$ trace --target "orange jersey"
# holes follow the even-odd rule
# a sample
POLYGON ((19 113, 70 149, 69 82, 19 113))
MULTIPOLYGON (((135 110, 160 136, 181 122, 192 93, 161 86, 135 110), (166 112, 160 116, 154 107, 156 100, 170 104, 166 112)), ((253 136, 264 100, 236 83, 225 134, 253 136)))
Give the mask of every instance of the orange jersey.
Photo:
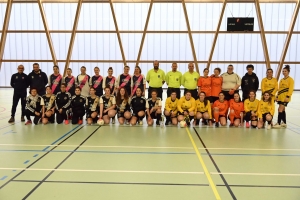
POLYGON ((232 99, 231 101, 230 99, 230 110, 234 110, 235 116, 235 118, 241 118, 241 113, 244 112, 244 105, 242 101, 240 102, 236 102, 232 99))
POLYGON ((211 76, 211 96, 216 97, 218 97, 220 92, 221 92, 222 88, 222 85, 223 79, 224 78, 220 77, 211 76))
POLYGON ((228 103, 225 99, 224 102, 221 102, 218 100, 214 102, 213 107, 214 109, 215 107, 219 108, 219 114, 220 116, 224 116, 227 115, 228 107, 228 103))
POLYGON ((211 96, 211 77, 200 77, 198 80, 198 87, 200 87, 201 92, 205 92, 206 96, 209 96, 207 97, 211 96))

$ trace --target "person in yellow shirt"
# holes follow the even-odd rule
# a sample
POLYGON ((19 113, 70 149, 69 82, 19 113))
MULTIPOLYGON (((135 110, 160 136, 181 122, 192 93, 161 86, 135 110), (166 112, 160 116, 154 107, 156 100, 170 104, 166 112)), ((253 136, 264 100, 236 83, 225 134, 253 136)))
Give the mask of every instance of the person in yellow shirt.
POLYGON ((257 126, 258 115, 257 114, 259 104, 259 100, 256 99, 256 92, 253 90, 252 89, 249 93, 249 98, 245 100, 244 105, 244 109, 245 115, 244 113, 244 118, 246 122, 246 128, 248 128, 250 127, 250 123, 249 123, 251 120, 251 126, 252 128, 256 128, 257 126))
POLYGON ((149 85, 148 92, 148 98, 152 98, 151 97, 152 90, 156 90, 157 92, 157 97, 159 97, 162 101, 162 93, 163 91, 162 86, 165 82, 165 73, 163 70, 159 69, 159 63, 156 59, 153 64, 154 68, 148 71, 146 78, 146 82, 147 81, 149 85))
POLYGON ((175 90, 174 89, 171 93, 170 97, 167 98, 165 103, 165 107, 164 114, 166 118, 166 120, 165 125, 169 125, 169 122, 172 122, 173 125, 177 125, 178 123, 177 117, 178 111, 177 106, 178 102, 178 98, 177 100, 176 95, 177 95, 175 90))
POLYGON ((271 96, 269 92, 264 92, 262 100, 260 100, 258 110, 258 117, 259 119, 257 127, 260 129, 260 128, 264 127, 266 120, 268 123, 267 129, 271 129, 271 125, 275 110, 274 100, 273 102, 271 96))
POLYGON ((182 74, 181 72, 177 71, 177 63, 172 63, 172 71, 168 72, 166 75, 166 82, 168 86, 167 92, 167 96, 170 97, 171 93, 171 91, 175 90, 176 92, 176 98, 180 99, 180 90, 182 74))
POLYGON ((195 105, 196 121, 195 125, 199 125, 200 118, 201 119, 203 119, 204 125, 208 125, 208 120, 211 127, 212 123, 211 121, 212 117, 212 112, 210 102, 207 98, 206 100, 206 96, 205 92, 200 92, 199 97, 199 99, 195 101, 196 107, 195 105))
POLYGON ((277 92, 278 88, 278 83, 277 79, 273 77, 273 69, 269 68, 271 69, 267 69, 267 75, 266 77, 262 79, 261 86, 262 95, 266 91, 270 93, 273 101, 275 101, 275 96, 277 92))
POLYGON ((189 71, 183 74, 181 83, 184 87, 184 94, 188 91, 190 91, 192 96, 194 99, 198 99, 197 85, 199 77, 200 77, 199 73, 195 72, 194 69, 194 63, 189 63, 188 67, 189 71))
POLYGON ((195 106, 196 108, 195 100, 192 96, 191 92, 189 91, 187 91, 184 96, 180 98, 177 104, 178 113, 178 120, 179 122, 183 120, 185 120, 187 125, 190 126, 190 123, 193 118, 194 118, 195 112, 195 106))
POLYGON ((278 117, 277 122, 274 126, 274 128, 285 128, 287 127, 286 122, 286 115, 285 108, 291 100, 291 97, 293 93, 294 89, 294 81, 289 75, 290 71, 290 67, 289 65, 285 65, 282 72, 284 77, 280 80, 279 85, 279 89, 275 100, 276 100, 279 106, 278 109, 278 117), (282 124, 281 122, 282 120, 282 124))

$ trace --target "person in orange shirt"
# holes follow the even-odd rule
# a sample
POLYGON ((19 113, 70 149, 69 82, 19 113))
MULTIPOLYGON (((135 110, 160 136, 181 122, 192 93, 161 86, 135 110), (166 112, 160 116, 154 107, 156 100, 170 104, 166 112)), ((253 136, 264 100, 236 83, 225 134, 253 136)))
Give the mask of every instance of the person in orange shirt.
POLYGON ((243 119, 244 105, 242 101, 241 100, 239 93, 235 93, 234 95, 234 99, 230 100, 230 109, 229 118, 231 123, 230 124, 231 128, 233 126, 238 127, 239 125, 243 126, 243 119))
POLYGON ((204 76, 201 76, 198 80, 198 95, 200 98, 200 93, 203 92, 205 93, 206 97, 206 99, 210 101, 211 103, 211 77, 208 76, 209 72, 209 69, 207 68, 206 67, 203 71, 204 76))
POLYGON ((210 101, 212 104, 219 99, 219 93, 221 92, 222 88, 223 78, 220 76, 221 70, 220 68, 216 68, 214 69, 214 73, 211 77, 211 101, 210 101))
POLYGON ((219 127, 219 120, 222 126, 226 126, 227 122, 227 118, 226 117, 228 110, 228 102, 225 100, 225 96, 223 92, 220 92, 219 95, 219 100, 215 101, 213 105, 213 115, 216 123, 215 124, 216 127, 219 127))

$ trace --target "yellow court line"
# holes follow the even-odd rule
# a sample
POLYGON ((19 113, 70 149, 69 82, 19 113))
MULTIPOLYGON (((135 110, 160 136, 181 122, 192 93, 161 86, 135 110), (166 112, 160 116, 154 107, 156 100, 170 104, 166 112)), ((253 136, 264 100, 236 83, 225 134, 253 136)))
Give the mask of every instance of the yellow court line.
POLYGON ((216 198, 216 200, 221 200, 221 198, 212 179, 208 170, 198 149, 198 148, 195 143, 188 128, 186 126, 186 130, 193 146, 202 167, 207 178, 210 186, 211 187, 216 198))

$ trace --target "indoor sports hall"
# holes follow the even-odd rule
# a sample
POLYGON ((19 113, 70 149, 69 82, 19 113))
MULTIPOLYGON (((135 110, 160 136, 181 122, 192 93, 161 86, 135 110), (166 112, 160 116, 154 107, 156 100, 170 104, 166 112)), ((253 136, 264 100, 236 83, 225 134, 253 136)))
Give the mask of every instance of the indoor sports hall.
MULTIPOLYGON (((300 195, 300 81, 299 77, 300 67, 300 0, 192 0, 174 1, 152 0, 98 0, 0 0, 0 183, 0 200, 82 200, 111 199, 133 200, 137 199, 154 200, 197 200, 300 200, 300 195), (12 78, 23 65, 25 75, 34 72, 34 63, 38 63, 40 71, 37 76, 44 72, 49 80, 55 66, 59 67, 59 73, 64 78, 69 67, 75 77, 81 73, 82 66, 86 67, 86 74, 94 75, 94 67, 98 66, 101 76, 106 77, 111 66, 115 77, 123 74, 124 66, 130 66, 129 74, 134 74, 135 67, 139 66, 144 77, 153 68, 155 62, 159 63, 159 68, 167 74, 176 62, 178 71, 184 74, 189 71, 192 63, 195 72, 200 74, 200 79, 204 77, 204 69, 209 69, 209 75, 213 74, 216 67, 220 68, 221 74, 228 73, 228 66, 233 66, 234 74, 238 74, 241 78, 247 75, 247 68, 251 63, 260 83, 255 97, 260 103, 263 99, 261 83, 268 69, 273 69, 273 77, 278 80, 278 92, 275 97, 274 113, 266 112, 272 115, 272 123, 259 129, 241 122, 238 127, 232 127, 228 118, 225 126, 216 127, 216 121, 210 119, 213 123, 205 126, 205 118, 201 119, 200 124, 165 124, 166 115, 160 123, 149 126, 146 117, 139 123, 121 125, 116 114, 114 123, 100 125, 101 111, 99 117, 92 125, 88 125, 87 115, 83 117, 82 123, 60 123, 42 123, 42 118, 37 124, 25 122, 22 118, 22 98, 16 102, 16 112, 12 115, 12 108, 15 103, 15 98, 19 91, 14 84, 17 78, 12 78), (284 126, 274 127, 279 118, 282 106, 286 114, 284 126), (282 82, 288 78, 293 80, 293 84, 282 90, 282 82), (278 95, 286 94, 283 104, 279 104, 278 95)), ((164 112, 169 82, 162 82, 162 93, 161 108, 164 112)), ((26 106, 32 106, 28 99, 35 88, 31 85, 30 91, 26 84, 26 106)), ((184 98, 187 88, 184 84, 180 86, 180 97, 184 98)), ((147 95, 152 82, 147 80, 145 94, 146 99, 151 98, 147 95)), ((237 90, 242 98, 244 89, 238 86, 237 90)), ((196 85, 199 92, 203 86, 196 85)))

